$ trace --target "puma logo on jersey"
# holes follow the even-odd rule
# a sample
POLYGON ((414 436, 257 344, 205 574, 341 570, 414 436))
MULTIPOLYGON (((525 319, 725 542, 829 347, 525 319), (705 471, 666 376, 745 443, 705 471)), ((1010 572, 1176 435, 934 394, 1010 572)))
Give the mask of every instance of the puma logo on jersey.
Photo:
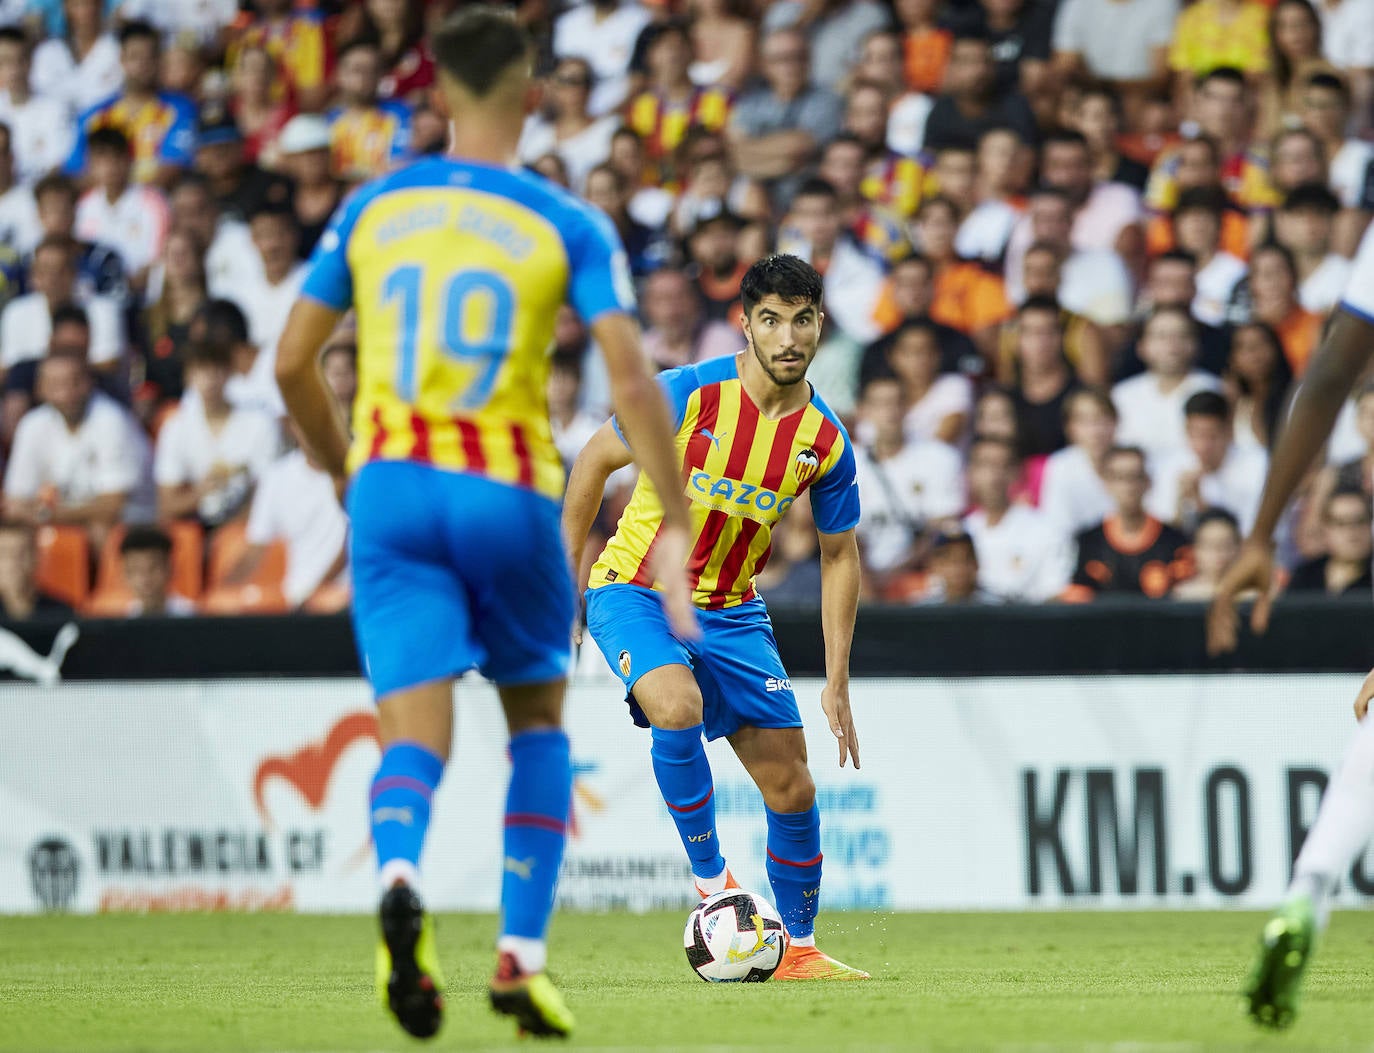
POLYGON ((723 433, 717 437, 710 429, 704 428, 699 433, 710 440, 717 451, 720 451, 720 444, 722 440, 728 437, 728 432, 723 433))

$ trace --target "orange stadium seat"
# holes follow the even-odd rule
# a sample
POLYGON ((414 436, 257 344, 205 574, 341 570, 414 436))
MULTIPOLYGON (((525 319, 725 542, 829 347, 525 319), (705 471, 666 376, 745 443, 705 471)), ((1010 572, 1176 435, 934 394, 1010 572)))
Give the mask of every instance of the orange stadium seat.
POLYGON ((78 608, 85 600, 90 590, 90 546, 85 530, 78 526, 42 526, 37 532, 38 564, 36 579, 41 590, 78 608))
POLYGON ((205 613, 222 615, 282 613, 290 609, 282 590, 286 564, 286 548, 279 540, 269 546, 259 566, 249 581, 236 585, 225 585, 224 580, 250 546, 246 537, 246 523, 242 519, 219 528, 211 540, 208 565, 208 588, 200 605, 205 613))
MULTIPOLYGON (((204 531, 197 522, 186 520, 160 524, 172 540, 170 591, 192 601, 199 600, 203 587, 204 531)), ((96 580, 95 590, 83 608, 84 613, 95 616, 120 616, 124 613, 132 596, 124 579, 119 550, 127 531, 121 526, 110 532, 102 549, 96 580)))

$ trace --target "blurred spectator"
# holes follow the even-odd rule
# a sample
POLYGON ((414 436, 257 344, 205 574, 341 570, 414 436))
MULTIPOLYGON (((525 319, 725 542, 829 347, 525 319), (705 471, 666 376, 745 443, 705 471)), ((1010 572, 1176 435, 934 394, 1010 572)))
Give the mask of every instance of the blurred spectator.
POLYGON ((740 91, 753 71, 756 34, 754 22, 748 15, 749 8, 739 0, 689 0, 688 8, 694 57, 690 70, 693 81, 702 86, 716 85, 730 91, 740 91))
POLYGON ((836 190, 824 180, 810 179, 800 186, 782 223, 778 237, 778 251, 796 254, 810 263, 823 275, 827 320, 853 340, 868 342, 880 332, 875 319, 875 310, 882 289, 883 273, 881 266, 859 247, 843 227, 836 190))
POLYGON ((1294 569, 1287 586, 1289 591, 1319 591, 1331 595, 1367 595, 1374 586, 1374 578, 1371 574, 1371 510, 1369 497, 1360 490, 1337 490, 1325 499, 1322 508, 1322 524, 1326 554, 1301 564, 1294 569))
POLYGON ((326 114, 330 127, 332 164, 335 176, 351 183, 357 183, 380 175, 407 157, 410 143, 411 108, 401 100, 380 98, 378 92, 381 76, 379 47, 369 39, 357 39, 342 46, 337 56, 335 105, 326 114))
MULTIPOLYGON (((243 312, 231 300, 213 299, 203 305, 192 319, 189 335, 190 341, 230 347, 231 374, 226 384, 226 398, 234 407, 256 410, 276 418, 286 415, 275 379, 275 348, 262 350, 250 337, 249 323, 243 312)), ((194 397, 194 390, 188 390, 187 395, 194 397)))
MULTIPOLYGON (((1197 295, 1195 258, 1184 250, 1173 249, 1154 257, 1148 264, 1145 285, 1141 293, 1138 316, 1147 319, 1155 308, 1163 306, 1179 307, 1190 313, 1197 295)), ((1198 342, 1197 366, 1205 372, 1221 375, 1228 369, 1230 350, 1229 330, 1199 322, 1194 318, 1198 342)), ((1145 367, 1138 354, 1138 340, 1134 338, 1119 351, 1113 376, 1123 379, 1143 371, 1145 367)))
MULTIPOLYGON (((1305 128, 1292 128, 1278 132, 1271 145, 1270 181, 1274 197, 1269 205, 1276 208, 1288 193, 1306 184, 1327 182, 1327 168, 1322 145, 1319 139, 1305 128)), ((1266 208, 1263 212, 1252 213, 1252 225, 1264 230, 1262 222, 1270 209, 1266 208)))
POLYGON ((927 173, 921 159, 903 155, 892 148, 888 141, 888 128, 890 95, 875 82, 859 80, 851 86, 845 102, 843 131, 862 148, 859 191, 865 199, 889 209, 901 218, 908 218, 914 214, 924 195, 927 173))
POLYGON ((740 299, 740 283, 748 266, 739 258, 736 246, 742 221, 719 200, 703 202, 696 210, 694 222, 686 228, 685 242, 688 258, 688 274, 692 277, 696 293, 702 304, 703 315, 706 320, 722 322, 737 329, 743 317, 740 299))
POLYGON ((185 355, 192 319, 208 299, 203 246, 194 232, 184 228, 176 228, 168 235, 163 255, 159 297, 142 311, 141 326, 142 382, 151 389, 143 393, 143 400, 155 406, 162 401, 179 399, 183 393, 185 355))
POLYGON ((73 117, 118 92, 124 76, 120 60, 120 45, 106 29, 101 0, 61 0, 61 12, 65 17, 65 27, 37 45, 33 55, 33 66, 30 78, 33 90, 37 95, 55 98, 63 102, 73 117))
POLYGON ((1238 519, 1243 532, 1248 533, 1257 512, 1267 466, 1267 456, 1262 449, 1252 446, 1240 447, 1233 442, 1230 408, 1225 398, 1217 392, 1200 392, 1190 397, 1184 407, 1187 450, 1161 457, 1153 469, 1154 484, 1146 503, 1153 515, 1190 533, 1202 513, 1213 508, 1224 508, 1238 519))
POLYGON ((198 0, 175 3, 164 0, 121 0, 118 6, 118 15, 121 20, 145 19, 161 32, 169 47, 175 45, 192 50, 203 47, 208 51, 221 52, 228 30, 238 14, 238 4, 233 0, 198 0))
POLYGON ((1176 96, 1185 98, 1195 78, 1223 66, 1238 69, 1257 81, 1269 68, 1268 8, 1255 0, 1196 0, 1180 13, 1174 27, 1169 56, 1170 68, 1176 73, 1176 96))
MULTIPOLYGON (((1075 111, 1075 128, 1083 137, 1089 149, 1091 175, 1095 185, 1099 187, 1105 183, 1121 183, 1143 195, 1149 176, 1149 167, 1120 153, 1118 141, 1123 129, 1123 115, 1120 97, 1109 87, 1099 84, 1086 87, 1081 93, 1075 111)), ((1137 197, 1133 210, 1138 222, 1140 215, 1140 202, 1137 197)))
POLYGON ((1138 447, 1115 447, 1107 454, 1105 477, 1115 510, 1098 525, 1076 535, 1077 555, 1070 597, 1082 601, 1105 593, 1142 595, 1154 599, 1166 597, 1177 583, 1192 576, 1192 563, 1186 535, 1148 514, 1143 501, 1151 485, 1145 455, 1138 447))
POLYGON ((661 230, 648 227, 631 216, 628 210, 631 188, 627 179, 621 171, 609 164, 601 164, 592 169, 587 178, 586 199, 607 214, 616 228, 627 254, 631 273, 637 278, 643 278, 668 262, 672 255, 672 248, 661 230))
POLYGON ((129 617, 164 616, 189 616, 195 613, 195 603, 184 597, 170 592, 172 543, 166 532, 155 526, 134 526, 129 529, 119 545, 121 569, 132 596, 125 614, 129 617))
MULTIPOLYGON (((628 195, 627 212, 636 222, 652 230, 661 230, 667 226, 675 203, 674 195, 649 180, 649 167, 643 143, 633 131, 625 127, 618 127, 612 136, 608 164, 623 175, 628 195)), ((720 156, 728 161, 728 153, 721 145, 720 156)), ((727 180, 733 188, 733 180, 727 180)))
POLYGON ((37 392, 43 403, 27 413, 17 429, 4 483, 7 516, 31 524, 70 524, 86 527, 97 550, 109 528, 119 522, 147 522, 155 513, 150 452, 141 428, 127 410, 95 389, 89 366, 78 354, 53 352, 43 359, 38 370, 37 392))
POLYGON ((626 123, 643 141, 647 158, 656 169, 655 182, 670 189, 679 188, 685 175, 675 163, 675 156, 686 135, 695 128, 713 132, 724 129, 730 114, 731 97, 725 90, 712 86, 702 87, 695 84, 689 73, 692 55, 689 31, 684 23, 671 21, 645 30, 649 83, 644 91, 629 100, 626 111, 626 123))
POLYGON ((929 561, 930 567, 929 586, 919 601, 922 605, 939 604, 949 605, 964 604, 983 604, 999 602, 999 598, 979 584, 980 570, 974 539, 961 529, 950 533, 941 533, 936 536, 929 561))
POLYGON ((1321 516, 1327 497, 1339 490, 1361 491, 1367 498, 1374 496, 1374 384, 1367 382, 1351 398, 1352 408, 1346 411, 1353 420, 1351 424, 1353 435, 1349 443, 1340 442, 1338 429, 1329 446, 1329 462, 1319 470, 1302 510, 1302 533, 1304 537, 1319 538, 1321 533, 1321 516))
POLYGON ((960 260, 955 250, 954 241, 958 226, 957 209, 947 198, 935 197, 924 202, 917 217, 916 232, 920 251, 935 267, 934 299, 929 310, 933 319, 965 333, 985 355, 995 347, 998 326, 1013 314, 1002 280, 982 268, 977 262, 960 260))
POLYGON ((83 242, 109 245, 118 251, 130 288, 140 296, 146 287, 150 269, 163 252, 169 224, 169 209, 163 194, 155 187, 131 183, 132 156, 129 141, 116 127, 95 129, 86 139, 91 187, 78 201, 75 222, 75 235, 83 242))
POLYGON ((346 422, 351 423, 358 387, 356 325, 356 315, 349 311, 340 321, 320 352, 320 369, 327 386, 343 413, 346 422))
POLYGON ((1016 89, 998 90, 989 41, 983 36, 965 34, 954 38, 942 93, 937 99, 926 123, 925 144, 929 150, 953 144, 975 150, 982 134, 993 127, 1003 126, 1012 127, 1025 142, 1034 143, 1039 135, 1036 120, 1027 99, 1016 89))
POLYGON ((1053 36, 1054 67, 1061 80, 1087 74, 1090 78, 1110 83, 1123 99, 1129 117, 1140 112, 1145 98, 1168 84, 1168 53, 1174 22, 1180 7, 1177 0, 1063 0, 1056 11, 1053 36))
POLYGON ((818 3, 801 0, 778 0, 765 10, 762 26, 765 32, 783 28, 801 28, 807 32, 812 56, 811 83, 822 90, 838 91, 865 38, 870 32, 887 26, 891 19, 890 11, 876 0, 822 0, 818 3))
POLYGON ((283 168, 293 181, 293 190, 289 197, 299 234, 298 256, 308 260, 344 195, 345 185, 331 175, 328 125, 319 115, 303 114, 293 118, 282 131, 278 144, 283 168))
POLYGON ((894 10, 903 32, 906 84, 913 91, 932 96, 940 91, 944 82, 954 35, 940 21, 941 4, 936 0, 894 0, 894 10))
POLYGON ((974 205, 962 218, 954 243, 959 256, 979 261, 993 268, 1000 268, 1012 232, 1025 206, 1020 192, 1024 189, 1024 158, 1029 152, 1014 130, 1007 128, 991 128, 980 137, 975 159, 974 205))
POLYGON ((1189 254, 1195 262, 1195 295, 1189 308, 1196 320, 1206 325, 1219 326, 1228 321, 1229 306, 1238 287, 1247 274, 1247 263, 1222 249, 1222 226, 1227 204, 1224 192, 1217 188, 1198 187, 1184 191, 1179 197, 1171 218, 1178 250, 1189 254))
MULTIPOLYGON (((347 520, 336 494, 332 478, 311 459, 304 448, 298 448, 270 465, 259 482, 250 510, 246 536, 250 547, 226 576, 225 585, 241 585, 251 580, 271 543, 281 541, 286 547, 286 571, 282 589, 288 605, 297 609, 324 585, 346 586, 349 578, 346 546, 347 520)), ((302 438, 293 423, 292 430, 299 444, 302 438)))
POLYGON ((46 618, 59 619, 72 618, 74 613, 69 605, 45 593, 38 587, 36 579, 38 556, 35 529, 30 524, 13 520, 0 520, 0 620, 17 621, 46 618))
POLYGON ((205 342, 191 344, 187 350, 185 377, 187 386, 195 392, 196 398, 183 400, 158 434, 154 473, 158 491, 159 518, 166 520, 194 516, 210 528, 230 520, 246 507, 253 488, 277 455, 280 435, 275 420, 259 411, 234 407, 226 398, 225 389, 231 375, 232 351, 225 343, 205 342))
POLYGON ((83 112, 77 120, 74 147, 63 170, 76 178, 87 172, 86 139, 96 129, 111 127, 122 132, 133 147, 133 181, 169 187, 182 169, 190 164, 195 143, 196 114, 194 104, 184 96, 159 90, 160 35, 146 22, 125 22, 119 33, 123 90, 83 112))
POLYGON ((791 28, 767 32, 761 43, 760 68, 767 85, 748 92, 738 100, 731 117, 728 133, 740 172, 765 182, 776 205, 785 206, 802 179, 798 174, 815 155, 819 147, 840 131, 843 105, 836 95, 808 86, 809 53, 805 35, 791 28))
POLYGON ((594 117, 587 111, 593 80, 592 66, 585 58, 567 57, 559 61, 547 80, 548 87, 541 113, 527 117, 519 146, 519 156, 529 164, 547 153, 556 153, 564 163, 570 185, 580 193, 590 170, 608 160, 611 152, 611 140, 620 122, 613 116, 594 117))
POLYGON ((1268 139, 1284 127, 1296 124, 1302 112, 1302 96, 1307 79, 1315 73, 1329 73, 1335 70, 1323 57, 1321 21, 1312 3, 1307 0, 1279 0, 1270 9, 1268 26, 1270 47, 1269 75, 1260 86, 1258 100, 1259 112, 1256 124, 1257 138, 1268 139))
POLYGON ((853 135, 843 133, 824 147, 817 175, 835 189, 843 227, 854 242, 881 263, 895 262, 910 253, 911 246, 906 234, 904 222, 895 214, 865 198, 862 193, 864 178, 864 148, 853 135))
POLYGON ((262 263, 261 280, 253 285, 245 284, 233 291, 232 297, 248 318, 252 341, 273 356, 288 315, 303 283, 308 269, 297 254, 298 235, 294 214, 288 204, 276 205, 262 201, 250 217, 249 228, 254 247, 262 263))
POLYGON ((864 82, 871 84, 882 91, 886 104, 883 138, 890 149, 905 157, 916 157, 924 142, 926 121, 933 106, 933 98, 919 91, 909 89, 904 68, 903 34, 896 29, 884 28, 869 32, 861 45, 858 58, 853 68, 853 84, 864 82))
POLYGON ((15 282, 22 258, 31 252, 43 235, 43 226, 39 216, 35 196, 28 186, 14 183, 14 159, 10 148, 11 134, 9 127, 0 121, 0 254, 3 258, 0 273, 4 280, 0 292, 5 300, 19 291, 15 282))
POLYGON ((771 557, 759 571, 756 581, 757 589, 771 604, 814 607, 819 604, 821 592, 821 574, 818 538, 808 495, 801 495, 773 530, 771 557))
POLYGON ((326 75, 329 64, 328 46, 321 17, 317 11, 293 5, 292 0, 254 0, 246 25, 236 32, 226 57, 227 68, 234 69, 241 51, 253 48, 265 49, 276 64, 274 83, 277 96, 298 110, 312 112, 320 110, 330 93, 326 75))
POLYGON ((1066 399, 1079 386, 1064 354, 1060 307, 1053 299, 1036 297, 1028 300, 1018 309, 1015 360, 1016 381, 1012 391, 1016 406, 1021 455, 1026 456, 1050 455, 1067 443, 1064 425, 1066 399))
MULTIPOLYGON (((14 434, 22 417, 35 405, 38 371, 43 358, 30 358, 5 369, 1 392, 3 396, 3 417, 0 421, 0 448, 8 449, 12 444, 14 434)), ((46 353, 70 353, 89 361, 90 325, 86 312, 76 304, 68 303, 57 306, 52 315, 52 336, 46 353)), ((123 378, 119 373, 100 372, 95 374, 96 387, 119 402, 128 401, 128 392, 123 378)))
POLYGON ((744 340, 739 330, 725 323, 704 317, 690 280, 684 272, 675 268, 662 268, 646 278, 641 306, 645 324, 643 350, 659 369, 673 368, 735 353, 743 348, 744 340))
POLYGON ((197 46, 187 38, 168 40, 161 54, 159 79, 163 90, 187 96, 198 109, 208 99, 214 106, 221 103, 218 87, 222 79, 217 69, 213 77, 209 76, 205 56, 197 46), (208 94, 204 89, 207 78, 215 85, 216 90, 208 94))
POLYGON ((985 37, 989 42, 994 62, 996 91, 1001 92, 1019 90, 1031 101, 1041 98, 1050 86, 1051 39, 1053 26, 1053 7, 1031 0, 980 0, 977 4, 958 7, 951 11, 950 19, 957 35, 968 32, 985 37))
POLYGON ((1146 366, 1147 372, 1118 383, 1110 394, 1119 414, 1117 443, 1140 447, 1151 460, 1181 451, 1186 445, 1183 407, 1190 397, 1201 391, 1218 391, 1221 386, 1217 376, 1194 369, 1198 351, 1196 324, 1186 309, 1175 305, 1156 307, 1144 324, 1138 347, 1140 357, 1146 366))
POLYGON ((915 253, 893 265, 876 312, 880 326, 889 331, 865 348, 861 366, 861 384, 877 375, 891 375, 888 360, 888 353, 898 328, 905 323, 919 321, 928 324, 936 335, 940 351, 941 370, 979 376, 985 371, 985 361, 968 336, 958 330, 931 320, 930 311, 935 295, 934 269, 929 259, 915 253))
POLYGON ((1252 240, 1251 219, 1232 199, 1223 186, 1221 175, 1221 153, 1216 141, 1207 136, 1182 141, 1175 149, 1171 164, 1173 175, 1168 179, 1152 177, 1152 183, 1147 186, 1147 194, 1162 194, 1167 197, 1168 205, 1161 204, 1162 199, 1150 198, 1152 213, 1147 228, 1146 246, 1148 254, 1153 257, 1178 247, 1171 212, 1182 194, 1192 189, 1205 188, 1225 195, 1226 206, 1222 216, 1220 247, 1231 255, 1243 259, 1248 255, 1252 240))
POLYGON ((593 116, 600 116, 620 109, 629 94, 628 70, 637 40, 650 21, 649 13, 635 0, 591 0, 571 7, 555 21, 552 44, 556 58, 581 58, 589 63, 595 75, 589 110, 593 116))
MULTIPOLYGON (((1104 386, 1110 381, 1111 369, 1110 356, 1104 342, 1101 329, 1087 318, 1062 308, 1057 304, 1063 356, 1077 381, 1092 386, 1104 386)), ((1026 255, 1027 298, 1023 307, 1034 301, 1054 302, 1059 280, 1060 267, 1057 253, 1047 245, 1033 245, 1026 255)), ((1018 352, 1021 336, 1018 311, 1017 315, 1003 325, 999 334, 996 368, 998 380, 1005 385, 1017 384, 1018 352)))
POLYGON ((1235 517, 1223 509, 1210 509, 1199 517, 1191 548, 1193 559, 1193 575, 1175 585, 1170 598, 1183 601, 1206 602, 1213 598, 1222 577, 1239 554, 1241 542, 1241 533, 1235 517))
POLYGON ((11 301, 0 314, 0 365, 7 368, 25 360, 40 358, 46 353, 52 332, 53 313, 60 306, 77 301, 89 316, 91 336, 90 364, 105 370, 117 367, 124 350, 123 322, 119 305, 110 297, 98 295, 80 296, 76 287, 78 246, 70 239, 49 235, 35 248, 29 281, 34 291, 11 301))
POLYGON ((1323 23, 1322 41, 1325 58, 1344 74, 1350 86, 1352 109, 1358 120, 1357 132, 1367 132, 1371 125, 1370 105, 1374 97, 1374 3, 1369 0, 1324 0, 1316 6, 1323 23))
POLYGON ((1237 327, 1232 337, 1229 367, 1225 378, 1232 397, 1234 439, 1237 446, 1269 449, 1277 437, 1292 381, 1292 373, 1277 334, 1262 322, 1250 322, 1237 327))
MULTIPOLYGON (((128 299, 128 282, 120 254, 109 245, 90 242, 76 242, 77 264, 76 288, 83 297, 97 293, 111 297, 116 303, 125 304, 128 299)), ((77 204, 79 199, 76 184, 69 178, 57 172, 41 178, 34 188, 33 197, 39 224, 39 237, 74 241, 77 204)), ((32 271, 32 249, 25 266, 32 271)), ((0 179, 4 170, 0 163, 0 179)), ((32 284, 31 273, 26 282, 32 284)))
MULTIPOLYGON (((686 235, 702 214, 718 212, 722 204, 732 213, 744 220, 771 222, 771 204, 767 194, 758 182, 735 171, 726 137, 720 133, 710 133, 698 130, 686 137, 680 150, 687 179, 673 207, 672 225, 677 232, 686 235)), ((635 210, 632 202, 631 213, 635 210)))
POLYGON ((435 65, 425 38, 424 12, 426 6, 422 0, 367 0, 364 7, 363 34, 378 40, 382 73, 378 93, 382 99, 398 99, 412 106, 421 105, 436 79, 435 65))
MULTIPOLYGON (((1000 439, 1010 443, 1019 453, 1021 441, 1014 397, 1008 389, 990 384, 982 390, 974 404, 972 432, 973 436, 1000 439)), ((1047 457, 1022 458, 1019 474, 1011 489, 1011 498, 1014 503, 1038 504, 1047 457)))
POLYGON ((557 354, 552 357, 548 389, 548 407, 554 442, 567 472, 571 472, 572 465, 587 442, 603 423, 601 418, 580 408, 580 391, 582 380, 582 368, 580 359, 569 355, 557 354))
POLYGON ((940 195, 955 205, 960 223, 970 214, 977 202, 977 150, 962 146, 948 146, 935 151, 935 161, 931 173, 940 195))
POLYGON ((58 97, 34 94, 31 88, 32 47, 26 34, 17 26, 0 27, 0 120, 8 126, 17 182, 30 185, 65 162, 72 148, 72 121, 68 106, 58 97))
MULTIPOLYGON (((175 185, 169 199, 173 227, 189 229, 207 246, 205 258, 207 289, 213 297, 235 296, 262 283, 263 262, 255 248, 247 224, 231 217, 223 217, 205 176, 189 171, 175 185)), ((153 297, 160 287, 161 276, 156 268, 149 282, 149 298, 153 297)))
POLYGON ((1052 133, 1046 137, 1042 148, 1041 173, 1044 184, 1065 191, 1073 212, 1073 224, 1069 242, 1075 251, 1112 250, 1132 267, 1141 260, 1144 246, 1141 224, 1143 215, 1139 193, 1124 183, 1095 181, 1089 145, 1081 133, 1069 130, 1052 133))
POLYGON ((205 177, 219 207, 220 214, 233 220, 246 221, 261 205, 286 206, 291 201, 292 182, 281 174, 268 172, 247 160, 243 137, 237 125, 230 119, 213 119, 201 124, 198 131, 195 155, 195 169, 205 177))
POLYGON ((981 436, 975 438, 969 452, 968 480, 972 510, 964 519, 964 527, 973 539, 979 568, 979 585, 1003 601, 1044 602, 1057 597, 1067 587, 1072 555, 1051 522, 1031 507, 1012 503, 1011 491, 1020 470, 1019 456, 1011 441, 981 436))
POLYGON ((1322 316, 1304 309, 1298 298, 1298 277, 1294 258, 1288 250, 1277 244, 1268 244, 1256 249, 1251 258, 1249 279, 1243 291, 1248 294, 1251 319, 1267 323, 1278 335, 1294 375, 1300 377, 1320 338, 1322 325, 1322 316))
POLYGON ((229 112, 243 139, 243 156, 248 163, 273 167, 277 158, 277 138, 294 112, 291 105, 283 99, 274 96, 276 64, 264 47, 239 48, 236 60, 231 69, 231 95, 229 101, 229 112))
POLYGON ((1289 192, 1274 218, 1275 239, 1293 255, 1300 281, 1299 298, 1304 309, 1319 314, 1325 314, 1334 308, 1345 291, 1352 263, 1332 250, 1334 222, 1340 206, 1334 194, 1323 183, 1306 183, 1289 192))
POLYGON ((859 405, 859 420, 872 439, 855 450, 860 503, 864 511, 857 531, 866 569, 880 578, 910 566, 918 554, 917 544, 929 532, 954 526, 964 507, 962 465, 958 452, 943 443, 924 440, 908 441, 904 434, 902 385, 895 378, 876 377, 864 386, 859 405))
POLYGON ((1045 464, 1040 492, 1039 508, 1064 536, 1072 537, 1100 522, 1112 511, 1113 504, 1105 483, 1106 458, 1115 441, 1117 412, 1109 397, 1101 390, 1080 388, 1072 391, 1064 401, 1063 424, 1069 445, 1051 454, 1045 464))
MULTIPOLYGON (((1346 135, 1352 116, 1352 95, 1344 80, 1328 72, 1310 75, 1301 85, 1300 109, 1302 125, 1320 141, 1328 166, 1329 185, 1345 210, 1367 210, 1374 208, 1366 175, 1374 159, 1374 145, 1359 138, 1346 135)), ((1367 216, 1357 216, 1355 229, 1344 231, 1338 242, 1338 251, 1352 256, 1367 216)))
MULTIPOLYGON (((966 435, 973 406, 973 386, 963 374, 941 373, 941 355, 937 333, 929 322, 917 321, 904 322, 893 335, 888 352, 888 367, 901 385, 904 432, 908 442, 935 440, 957 446, 966 435)), ((872 441, 862 426, 858 433, 864 442, 872 441)))

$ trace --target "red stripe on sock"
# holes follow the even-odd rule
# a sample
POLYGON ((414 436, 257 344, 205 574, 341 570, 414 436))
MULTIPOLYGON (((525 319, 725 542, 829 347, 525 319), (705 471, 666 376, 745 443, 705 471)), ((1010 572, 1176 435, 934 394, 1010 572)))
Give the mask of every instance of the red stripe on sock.
POLYGON ((768 858, 778 863, 799 868, 804 868, 819 865, 822 861, 823 855, 819 854, 812 859, 804 862, 799 862, 785 859, 778 856, 770 850, 766 850, 768 858))
POLYGON ((505 816, 505 824, 507 828, 518 826, 531 827, 544 830, 561 835, 566 834, 566 824, 552 817, 530 813, 513 813, 505 816))
POLYGON ((410 789, 419 793, 428 801, 432 798, 433 788, 413 777, 396 775, 380 779, 373 784, 371 795, 371 800, 375 801, 379 795, 390 789, 410 789))
POLYGON ((677 806, 665 801, 666 806, 676 812, 682 813, 694 811, 704 806, 712 799, 714 792, 713 786, 703 798, 696 802, 685 806, 677 806))

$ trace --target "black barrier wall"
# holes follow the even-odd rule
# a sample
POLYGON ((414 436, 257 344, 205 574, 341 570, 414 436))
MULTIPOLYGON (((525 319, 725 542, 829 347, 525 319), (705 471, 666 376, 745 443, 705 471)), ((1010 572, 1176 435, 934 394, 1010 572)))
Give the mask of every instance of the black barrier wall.
MULTIPOLYGON (((943 676, 1250 671, 1364 671, 1374 665, 1374 606, 1366 599, 1283 599, 1267 636, 1257 639, 1245 633, 1238 653, 1217 661, 1207 659, 1203 644, 1203 608, 1189 603, 1102 602, 1088 606, 929 608, 865 608, 859 613, 851 669, 854 676, 943 676)), ((299 616, 284 618, 184 618, 81 622, 81 636, 62 664, 63 677, 77 680, 284 676, 355 676, 359 668, 350 623, 345 616, 299 616)), ((782 658, 793 676, 824 676, 819 610, 777 609, 772 616, 782 658)), ((33 623, 5 625, 39 654, 47 654, 58 625, 33 623)))

